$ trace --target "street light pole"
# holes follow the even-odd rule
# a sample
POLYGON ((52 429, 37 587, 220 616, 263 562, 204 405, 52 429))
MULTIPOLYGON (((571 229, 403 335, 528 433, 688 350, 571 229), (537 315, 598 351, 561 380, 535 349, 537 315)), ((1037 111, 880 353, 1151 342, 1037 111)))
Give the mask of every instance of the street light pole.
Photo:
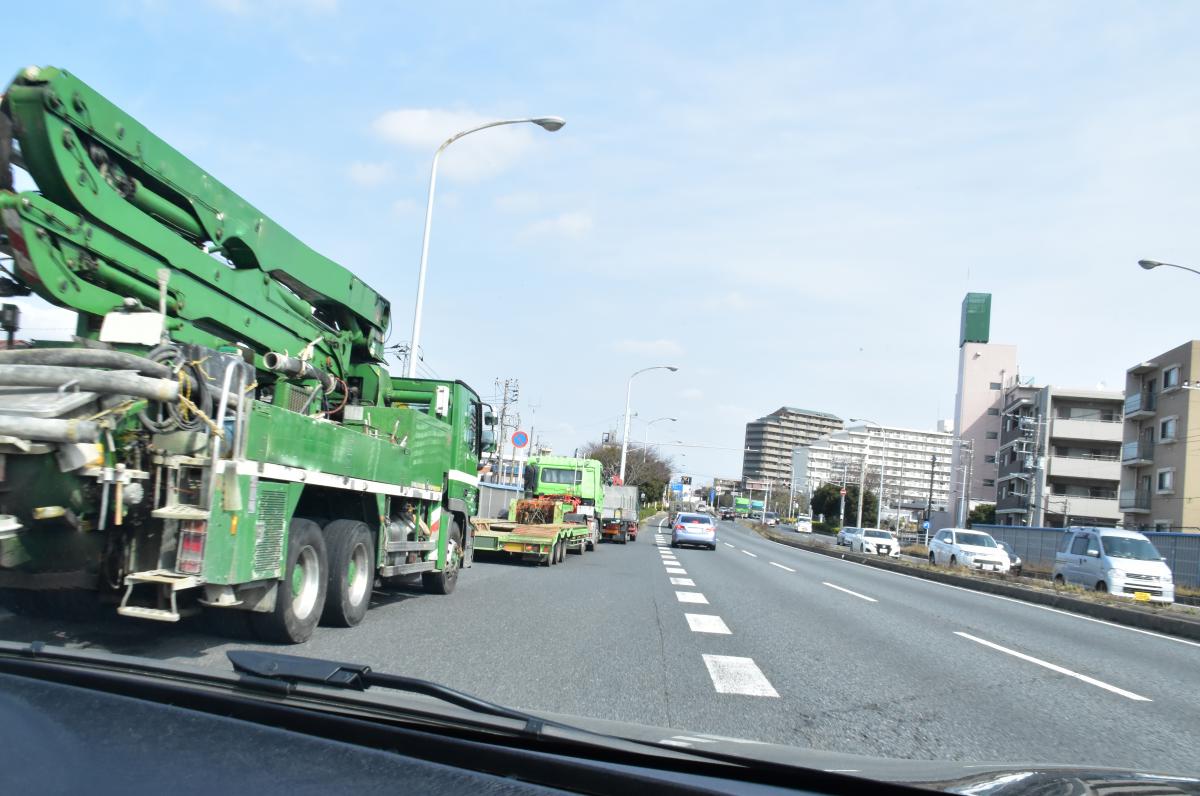
POLYGON ((670 417, 662 417, 649 421, 647 424, 643 450, 643 463, 647 461, 648 441, 650 430, 650 426, 657 422, 664 421, 676 422, 678 418, 670 417))
POLYGON ((1146 270, 1151 270, 1160 266, 1171 267, 1191 272, 1200 276, 1200 270, 1186 266, 1176 264, 1150 260, 1138 260, 1139 266, 1146 270))
POLYGON ((631 374, 627 381, 627 392, 623 426, 622 445, 620 465, 620 477, 623 483, 625 478, 630 420, 630 409, 632 380, 641 373, 658 369, 665 369, 675 373, 679 368, 675 366, 663 365, 656 365, 638 370, 631 374))
POLYGON ((565 120, 558 117, 538 117, 495 121, 459 132, 447 139, 436 151, 432 162, 423 235, 421 256, 413 322, 412 338, 410 342, 406 376, 410 378, 416 378, 416 365, 419 349, 424 295, 427 270, 427 261, 438 166, 441 154, 450 145, 459 139, 472 133, 498 126, 527 123, 534 124, 549 132, 554 132, 565 126, 565 120))

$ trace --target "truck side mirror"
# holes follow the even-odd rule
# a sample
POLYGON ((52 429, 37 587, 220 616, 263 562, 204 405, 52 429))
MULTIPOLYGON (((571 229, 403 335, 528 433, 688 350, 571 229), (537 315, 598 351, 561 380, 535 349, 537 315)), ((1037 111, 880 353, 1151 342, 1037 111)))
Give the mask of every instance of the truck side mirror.
POLYGON ((1099 557, 1101 552, 1097 549, 1089 548, 1087 551, 1087 555, 1093 557, 1099 557))

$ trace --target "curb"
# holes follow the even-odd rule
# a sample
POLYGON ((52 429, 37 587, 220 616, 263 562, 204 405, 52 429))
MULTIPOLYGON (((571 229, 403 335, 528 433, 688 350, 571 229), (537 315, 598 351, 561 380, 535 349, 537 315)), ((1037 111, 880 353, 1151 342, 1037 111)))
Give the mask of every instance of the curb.
POLYGON ((1026 602, 1043 605, 1123 625, 1152 631, 1200 642, 1200 621, 1114 605, 1103 604, 1020 585, 903 565, 892 561, 845 551, 839 548, 803 544, 798 540, 782 537, 750 527, 753 532, 768 540, 805 551, 856 562, 864 565, 974 590, 1013 598, 1026 602))

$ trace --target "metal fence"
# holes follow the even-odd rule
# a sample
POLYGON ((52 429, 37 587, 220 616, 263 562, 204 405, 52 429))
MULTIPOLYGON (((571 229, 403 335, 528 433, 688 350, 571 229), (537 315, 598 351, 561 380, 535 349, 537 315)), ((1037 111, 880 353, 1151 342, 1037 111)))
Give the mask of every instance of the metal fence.
MULTIPOLYGON (((1024 566, 1048 571, 1052 570, 1065 529, 1052 528, 974 524, 973 528, 986 531, 996 539, 1008 542, 1022 559, 1024 566)), ((1192 533, 1157 532, 1144 532, 1166 561, 1173 574, 1175 584, 1196 588, 1200 586, 1200 534, 1192 533)))
POLYGON ((524 493, 521 487, 513 485, 490 483, 479 483, 479 504, 476 516, 481 518, 492 519, 502 519, 507 517, 510 501, 514 498, 519 498, 524 493))

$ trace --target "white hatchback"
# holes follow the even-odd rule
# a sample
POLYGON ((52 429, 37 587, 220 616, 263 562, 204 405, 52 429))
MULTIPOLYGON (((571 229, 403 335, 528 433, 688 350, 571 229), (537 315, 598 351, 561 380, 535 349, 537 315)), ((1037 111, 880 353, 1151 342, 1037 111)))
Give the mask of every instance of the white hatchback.
POLYGON ((1011 563, 1007 554, 989 534, 981 531, 953 528, 947 528, 939 531, 929 543, 929 562, 933 565, 961 566, 978 570, 1005 573, 1009 571, 1011 563))

